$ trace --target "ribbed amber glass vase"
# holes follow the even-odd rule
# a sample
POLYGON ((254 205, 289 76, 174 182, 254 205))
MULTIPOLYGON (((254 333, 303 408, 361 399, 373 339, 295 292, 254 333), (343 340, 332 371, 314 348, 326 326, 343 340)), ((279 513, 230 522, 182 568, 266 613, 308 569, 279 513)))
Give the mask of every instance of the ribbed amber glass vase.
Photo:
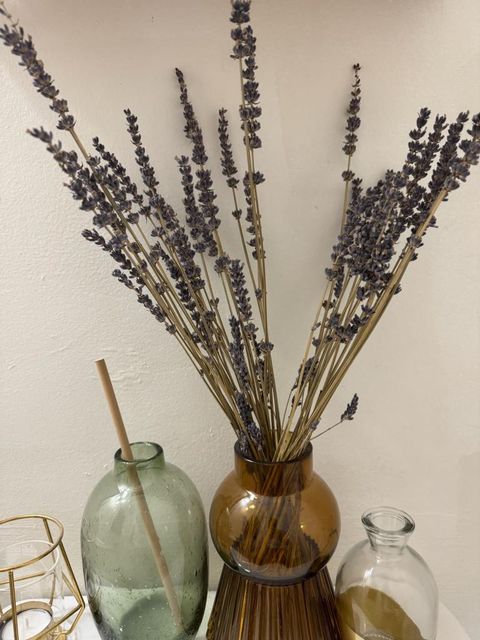
POLYGON ((332 584, 326 566, 336 547, 340 531, 340 516, 335 498, 327 484, 313 471, 312 448, 310 444, 302 457, 292 461, 277 463, 264 463, 248 459, 241 454, 237 443, 235 450, 235 467, 219 487, 213 501, 210 514, 210 530, 217 550, 225 563, 209 625, 207 636, 209 640, 339 640, 332 584))

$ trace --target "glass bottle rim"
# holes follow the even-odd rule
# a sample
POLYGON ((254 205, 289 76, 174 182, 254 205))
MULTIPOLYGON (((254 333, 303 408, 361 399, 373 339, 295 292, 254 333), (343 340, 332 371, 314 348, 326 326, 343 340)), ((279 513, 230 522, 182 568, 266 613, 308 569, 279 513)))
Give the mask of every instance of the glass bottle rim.
POLYGON ((240 444, 238 440, 234 447, 235 454, 243 461, 251 464, 263 467, 273 467, 276 465, 283 465, 298 464, 306 459, 311 456, 313 449, 312 443, 310 441, 307 445, 304 451, 300 455, 295 458, 286 460, 273 461, 269 461, 257 460, 251 457, 247 456, 242 453, 240 449, 240 444))
MULTIPOLYGON (((162 447, 156 443, 148 441, 137 441, 139 442, 130 443, 131 448, 133 449, 138 445, 146 447, 149 453, 139 457, 135 456, 133 460, 128 460, 122 457, 122 450, 118 449, 114 456, 115 461, 127 465, 134 465, 151 461, 164 453, 162 447)), ((132 451, 135 455, 135 451, 132 451)))
POLYGON ((383 506, 370 509, 363 514, 361 518, 362 523, 367 532, 379 536, 384 536, 390 538, 397 538, 409 535, 415 530, 415 523, 413 519, 407 512, 393 507, 383 506), (381 523, 388 521, 388 525, 381 523))

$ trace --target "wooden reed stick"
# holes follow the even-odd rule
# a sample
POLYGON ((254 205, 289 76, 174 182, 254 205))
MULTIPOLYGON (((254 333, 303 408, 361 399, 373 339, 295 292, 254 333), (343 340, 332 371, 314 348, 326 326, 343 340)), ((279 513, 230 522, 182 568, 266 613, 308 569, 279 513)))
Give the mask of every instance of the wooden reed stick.
MULTIPOLYGON (((144 524, 147 537, 153 553, 157 569, 164 587, 175 624, 179 630, 183 630, 183 626, 180 608, 175 590, 161 545, 146 499, 140 479, 135 465, 128 465, 129 478, 137 500, 144 524)), ((133 454, 109 374, 105 360, 101 359, 96 362, 97 370, 109 407, 120 444, 122 458, 127 461, 134 461, 133 454)))

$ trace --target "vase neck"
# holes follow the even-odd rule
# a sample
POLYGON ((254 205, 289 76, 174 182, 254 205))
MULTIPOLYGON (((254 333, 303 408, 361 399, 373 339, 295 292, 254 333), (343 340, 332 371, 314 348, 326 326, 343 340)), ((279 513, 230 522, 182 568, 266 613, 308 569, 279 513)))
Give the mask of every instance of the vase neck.
POLYGON ((235 469, 240 485, 245 489, 259 494, 275 496, 287 495, 302 491, 311 481, 313 470, 312 448, 310 443, 304 454, 297 459, 284 462, 260 462, 245 457, 241 453, 237 442, 235 449, 235 469))
POLYGON ((379 507, 362 514, 362 522, 365 528, 371 545, 375 550, 388 553, 401 553, 407 545, 409 539, 415 528, 415 524, 412 518, 406 513, 400 510, 389 507, 379 507))
POLYGON ((114 470, 120 487, 127 488, 131 487, 131 474, 135 469, 139 476, 143 475, 147 472, 154 469, 162 470, 165 466, 165 462, 163 450, 158 444, 150 442, 139 442, 130 444, 134 460, 125 460, 122 456, 122 452, 120 449, 115 453, 114 460, 114 470))

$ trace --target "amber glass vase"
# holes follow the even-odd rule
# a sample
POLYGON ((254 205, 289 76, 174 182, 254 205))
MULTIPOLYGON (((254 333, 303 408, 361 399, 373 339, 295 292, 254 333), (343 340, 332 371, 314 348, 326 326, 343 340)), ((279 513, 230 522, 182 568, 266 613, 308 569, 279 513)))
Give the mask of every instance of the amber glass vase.
POLYGON ((336 547, 340 530, 340 518, 336 500, 328 486, 313 470, 311 444, 301 457, 293 461, 274 463, 257 462, 242 456, 237 443, 235 450, 235 467, 219 487, 213 501, 210 514, 210 530, 217 550, 225 563, 207 633, 208 640, 339 640, 332 584, 326 566, 336 547))

